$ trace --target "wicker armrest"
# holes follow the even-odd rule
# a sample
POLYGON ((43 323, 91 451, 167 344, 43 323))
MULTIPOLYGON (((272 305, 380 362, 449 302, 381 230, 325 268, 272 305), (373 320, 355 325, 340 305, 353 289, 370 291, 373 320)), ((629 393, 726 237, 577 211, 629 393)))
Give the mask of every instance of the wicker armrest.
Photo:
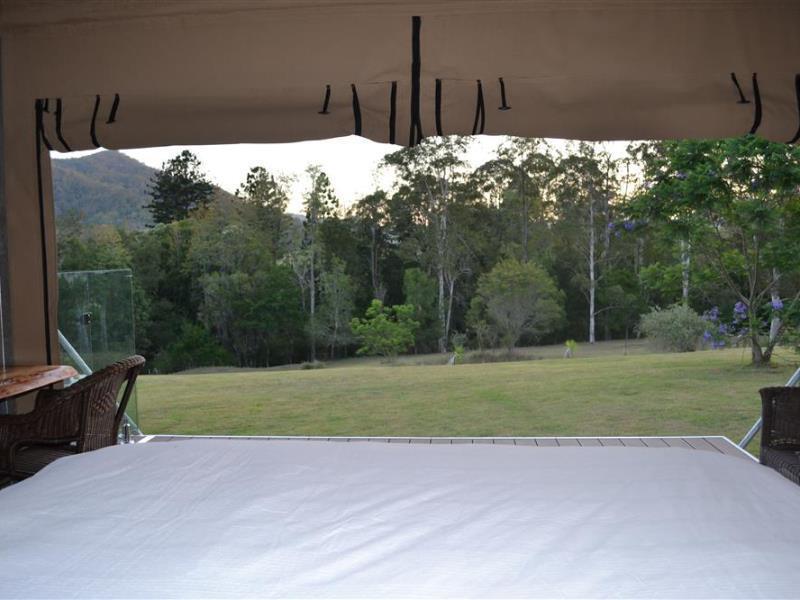
POLYGON ((64 390, 43 390, 37 397, 34 409, 27 413, 8 415, 0 415, 0 471, 7 470, 13 463, 13 456, 16 448, 23 442, 30 440, 46 440, 64 444, 63 440, 72 441, 76 439, 78 431, 77 413, 74 406, 70 406, 68 392, 64 390))
POLYGON ((762 415, 763 423, 761 443, 762 447, 784 450, 800 450, 800 388, 794 387, 768 387, 760 390, 762 401, 762 415))

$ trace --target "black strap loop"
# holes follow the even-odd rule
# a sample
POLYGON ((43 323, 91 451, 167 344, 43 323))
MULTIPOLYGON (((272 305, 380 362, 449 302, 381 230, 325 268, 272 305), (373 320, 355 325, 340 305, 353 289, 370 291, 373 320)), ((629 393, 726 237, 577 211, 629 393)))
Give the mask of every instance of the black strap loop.
POLYGON ((396 119, 397 87, 397 81, 391 81, 390 98, 389 127, 389 144, 395 144, 396 136, 396 119))
MULTIPOLYGON (((795 89, 796 97, 798 108, 798 117, 800 121, 800 74, 796 74, 794 82, 795 82, 795 89)), ((793 144, 800 140, 800 127, 799 125, 797 132, 791 140, 786 143, 793 144)))
POLYGON ((508 105, 507 100, 506 91, 504 79, 501 76, 499 79, 501 98, 501 105, 497 110, 506 111, 512 108, 508 105))
POLYGON ((734 72, 730 72, 730 76, 735 86, 739 96, 737 103, 742 104, 749 104, 750 102, 745 96, 743 91, 734 72))
POLYGON ((436 136, 443 136, 441 109, 442 107, 442 80, 437 78, 435 81, 435 120, 436 136))
POLYGON ((749 133, 752 135, 756 133, 762 121, 762 104, 760 92, 757 79, 757 74, 753 72, 752 78, 752 82, 755 106, 754 115, 754 121, 749 133))
POLYGON ((106 122, 107 124, 111 124, 116 122, 116 118, 120 102, 120 95, 116 92, 109 116, 106 122))
POLYGON ((317 113, 323 115, 330 114, 328 109, 330 101, 331 91, 331 86, 326 84, 325 94, 322 109, 317 113))
POLYGON ((477 80, 477 97, 475 118, 472 131, 472 135, 483 134, 485 126, 485 109, 482 85, 481 80, 477 80))
POLYGON ((96 121, 99 110, 101 99, 100 95, 96 95, 92 118, 90 128, 90 134, 92 142, 96 149, 101 147, 96 134, 96 121))
POLYGON ((417 16, 412 16, 412 58, 411 81, 410 131, 409 138, 409 146, 414 146, 421 142, 423 137, 421 118, 421 105, 420 100, 421 88, 420 84, 421 76, 421 17, 417 16))
POLYGON ((360 105, 358 96, 356 86, 355 84, 351 84, 352 96, 352 104, 354 120, 354 135, 361 136, 362 129, 362 125, 360 105))
POLYGON ((48 151, 53 151, 54 148, 47 138, 44 129, 44 114, 46 111, 49 115, 49 99, 37 99, 35 103, 36 115, 36 126, 41 137, 41 139, 48 151))
POLYGON ((57 137, 67 153, 73 151, 66 141, 63 135, 62 129, 63 107, 62 99, 58 98, 56 102, 56 133, 57 137))

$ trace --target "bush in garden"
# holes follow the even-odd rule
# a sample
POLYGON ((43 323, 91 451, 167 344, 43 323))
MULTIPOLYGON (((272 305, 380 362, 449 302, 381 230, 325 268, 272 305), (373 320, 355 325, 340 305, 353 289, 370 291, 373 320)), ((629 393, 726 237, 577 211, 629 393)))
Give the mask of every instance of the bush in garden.
POLYGON ((696 349, 700 338, 706 330, 707 322, 691 308, 683 305, 674 305, 666 309, 655 309, 651 312, 641 316, 639 331, 664 350, 676 352, 690 352, 696 349))

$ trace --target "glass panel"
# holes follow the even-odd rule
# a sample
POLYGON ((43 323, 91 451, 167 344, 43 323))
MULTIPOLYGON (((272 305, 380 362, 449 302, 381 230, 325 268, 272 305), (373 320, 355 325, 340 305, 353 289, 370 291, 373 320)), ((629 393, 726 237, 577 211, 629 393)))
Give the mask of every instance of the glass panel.
MULTIPOLYGON (((59 272, 59 305, 58 316, 62 362, 70 364, 84 374, 98 370, 109 364, 135 354, 132 283, 132 273, 131 269, 59 272)), ((134 432, 138 432, 138 414, 135 388, 126 411, 134 432)))

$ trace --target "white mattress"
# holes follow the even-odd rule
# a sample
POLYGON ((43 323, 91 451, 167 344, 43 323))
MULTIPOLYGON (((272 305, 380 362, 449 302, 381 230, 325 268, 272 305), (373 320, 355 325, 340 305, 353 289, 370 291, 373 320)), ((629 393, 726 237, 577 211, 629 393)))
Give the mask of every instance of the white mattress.
POLYGON ((544 448, 489 445, 434 445, 330 442, 201 440, 116 447, 60 460, 31 479, 0 492, 0 597, 604 597, 796 597, 800 592, 800 488, 752 461, 692 450, 632 448, 544 448))

